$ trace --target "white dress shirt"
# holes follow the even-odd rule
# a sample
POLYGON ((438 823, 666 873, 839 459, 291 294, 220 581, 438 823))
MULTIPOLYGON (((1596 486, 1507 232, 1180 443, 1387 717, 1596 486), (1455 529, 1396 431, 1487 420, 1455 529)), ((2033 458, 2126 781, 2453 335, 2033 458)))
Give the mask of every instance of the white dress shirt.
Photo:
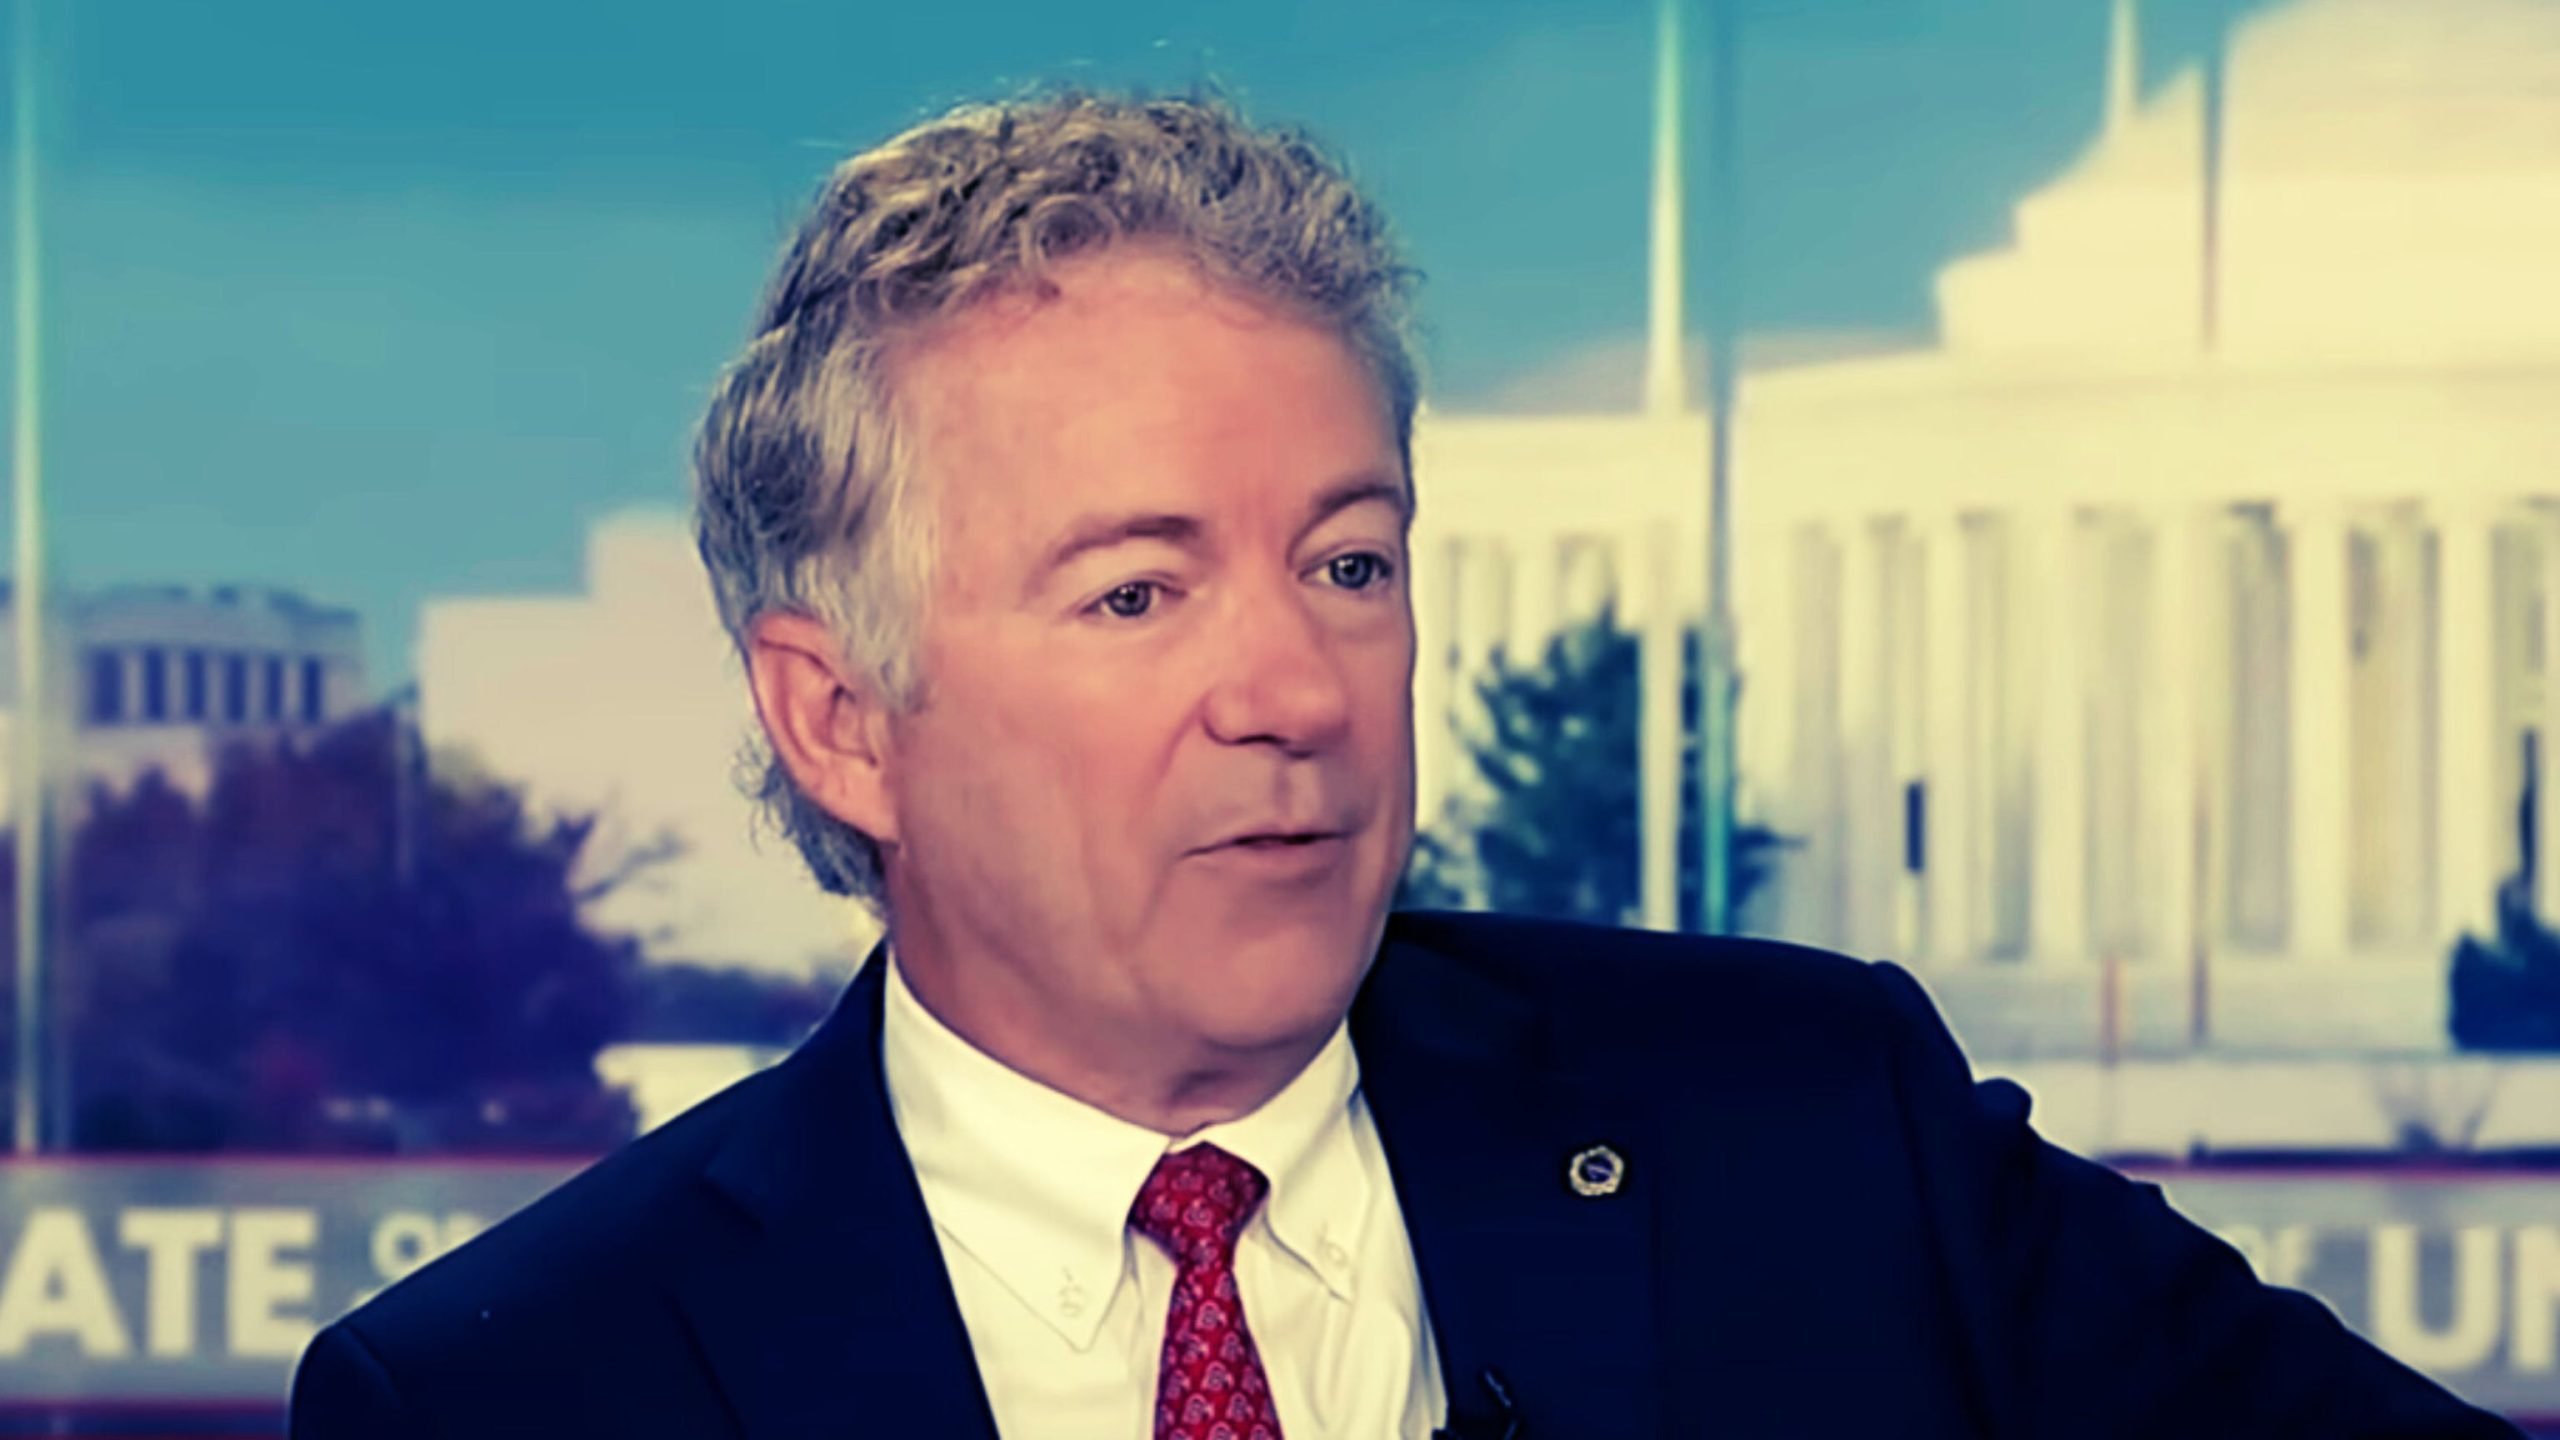
POLYGON ((1176 1270, 1170 1258, 1126 1226, 1132 1202, 1163 1153, 1211 1142, 1262 1170, 1270 1193, 1238 1240, 1236 1278, 1286 1440, 1332 1436, 1424 1440, 1446 1415, 1441 1380, 1414 1261, 1377 1134, 1361 1094, 1347 1025, 1289 1085, 1253 1113, 1176 1140, 1122 1120, 1013 1071, 964 1040, 923 1007, 887 956, 882 1062, 892 1111, 917 1173, 999 1433, 1042 1440, 1144 1440, 1151 1435, 1159 1355, 1176 1270))

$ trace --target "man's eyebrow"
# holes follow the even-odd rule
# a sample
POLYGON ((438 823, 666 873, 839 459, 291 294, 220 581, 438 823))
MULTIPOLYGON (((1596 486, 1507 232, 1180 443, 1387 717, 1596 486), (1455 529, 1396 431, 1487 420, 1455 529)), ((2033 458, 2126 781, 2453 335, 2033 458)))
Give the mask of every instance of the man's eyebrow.
POLYGON ((1099 514, 1082 517, 1046 552, 1031 575, 1034 588, 1080 555, 1135 540, 1157 540, 1184 547, 1197 547, 1204 528, 1196 517, 1169 513, 1138 513, 1134 514, 1099 514))
POLYGON ((1399 479, 1371 472, 1364 472, 1341 482, 1321 493, 1310 507, 1309 517, 1301 531, 1301 535, 1313 530, 1334 516, 1363 503, 1382 502, 1391 507, 1402 522, 1409 525, 1412 518, 1410 498, 1406 488, 1399 479))

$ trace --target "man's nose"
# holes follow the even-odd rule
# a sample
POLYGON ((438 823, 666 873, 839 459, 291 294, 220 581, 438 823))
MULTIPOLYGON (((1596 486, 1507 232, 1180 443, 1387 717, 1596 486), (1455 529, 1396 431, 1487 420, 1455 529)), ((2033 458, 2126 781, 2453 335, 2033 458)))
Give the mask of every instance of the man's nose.
POLYGON ((1339 742, 1348 728, 1352 708, 1350 688, 1338 650, 1339 641, 1304 600, 1292 597, 1243 603, 1215 641, 1226 653, 1205 707, 1210 733, 1227 744, 1269 743, 1294 753, 1316 753, 1339 742))

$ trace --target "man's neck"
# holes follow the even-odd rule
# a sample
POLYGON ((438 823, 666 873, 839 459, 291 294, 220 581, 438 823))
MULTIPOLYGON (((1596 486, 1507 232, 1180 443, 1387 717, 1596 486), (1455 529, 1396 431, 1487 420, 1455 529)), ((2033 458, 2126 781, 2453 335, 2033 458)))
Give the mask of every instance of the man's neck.
POLYGON ((1176 1138, 1255 1112, 1303 1072, 1331 1037, 1331 1030, 1251 1049, 1214 1049, 1186 1037, 1133 1033, 1088 1034, 1062 1030, 1057 1010, 1037 995, 1015 993, 998 966, 965 967, 892 958, 909 990, 930 1015, 973 1047, 1016 1073, 1120 1119, 1176 1138))

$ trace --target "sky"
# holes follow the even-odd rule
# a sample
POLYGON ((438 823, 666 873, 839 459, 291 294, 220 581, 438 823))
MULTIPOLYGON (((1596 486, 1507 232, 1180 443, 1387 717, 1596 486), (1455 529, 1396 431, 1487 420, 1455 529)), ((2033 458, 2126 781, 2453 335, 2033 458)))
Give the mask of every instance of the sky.
MULTIPOLYGON (((696 3, 476 0, 396 7, 334 0, 36 0, 43 32, 44 446, 52 563, 61 582, 275 583, 362 613, 376 686, 405 681, 418 604, 432 597, 575 590, 590 523, 629 505, 682 503, 685 437, 797 211, 835 160, 951 104, 1039 81, 1178 88, 1212 79, 1258 118, 1304 125, 1343 155, 1384 204, 1420 267, 1430 402, 1446 410, 1631 406, 1643 319, 1653 33, 1652 0, 1302 0, 1289 4, 983 0, 964 8, 763 0, 696 3)), ((1717 0, 1731 8, 1737 201, 1730 281, 1742 329, 1777 346, 1830 336, 1928 336, 1931 276, 1952 258, 2003 243, 2012 202, 2081 153, 2101 115, 2107 0, 1717 0)), ((2198 58, 2228 0, 2145 0, 2144 72, 2153 84, 2198 58)), ((1688 0, 1692 122, 1704 123, 1709 0, 1688 0)), ((1689 185, 1703 190, 1704 132, 1691 131, 1689 185)))

